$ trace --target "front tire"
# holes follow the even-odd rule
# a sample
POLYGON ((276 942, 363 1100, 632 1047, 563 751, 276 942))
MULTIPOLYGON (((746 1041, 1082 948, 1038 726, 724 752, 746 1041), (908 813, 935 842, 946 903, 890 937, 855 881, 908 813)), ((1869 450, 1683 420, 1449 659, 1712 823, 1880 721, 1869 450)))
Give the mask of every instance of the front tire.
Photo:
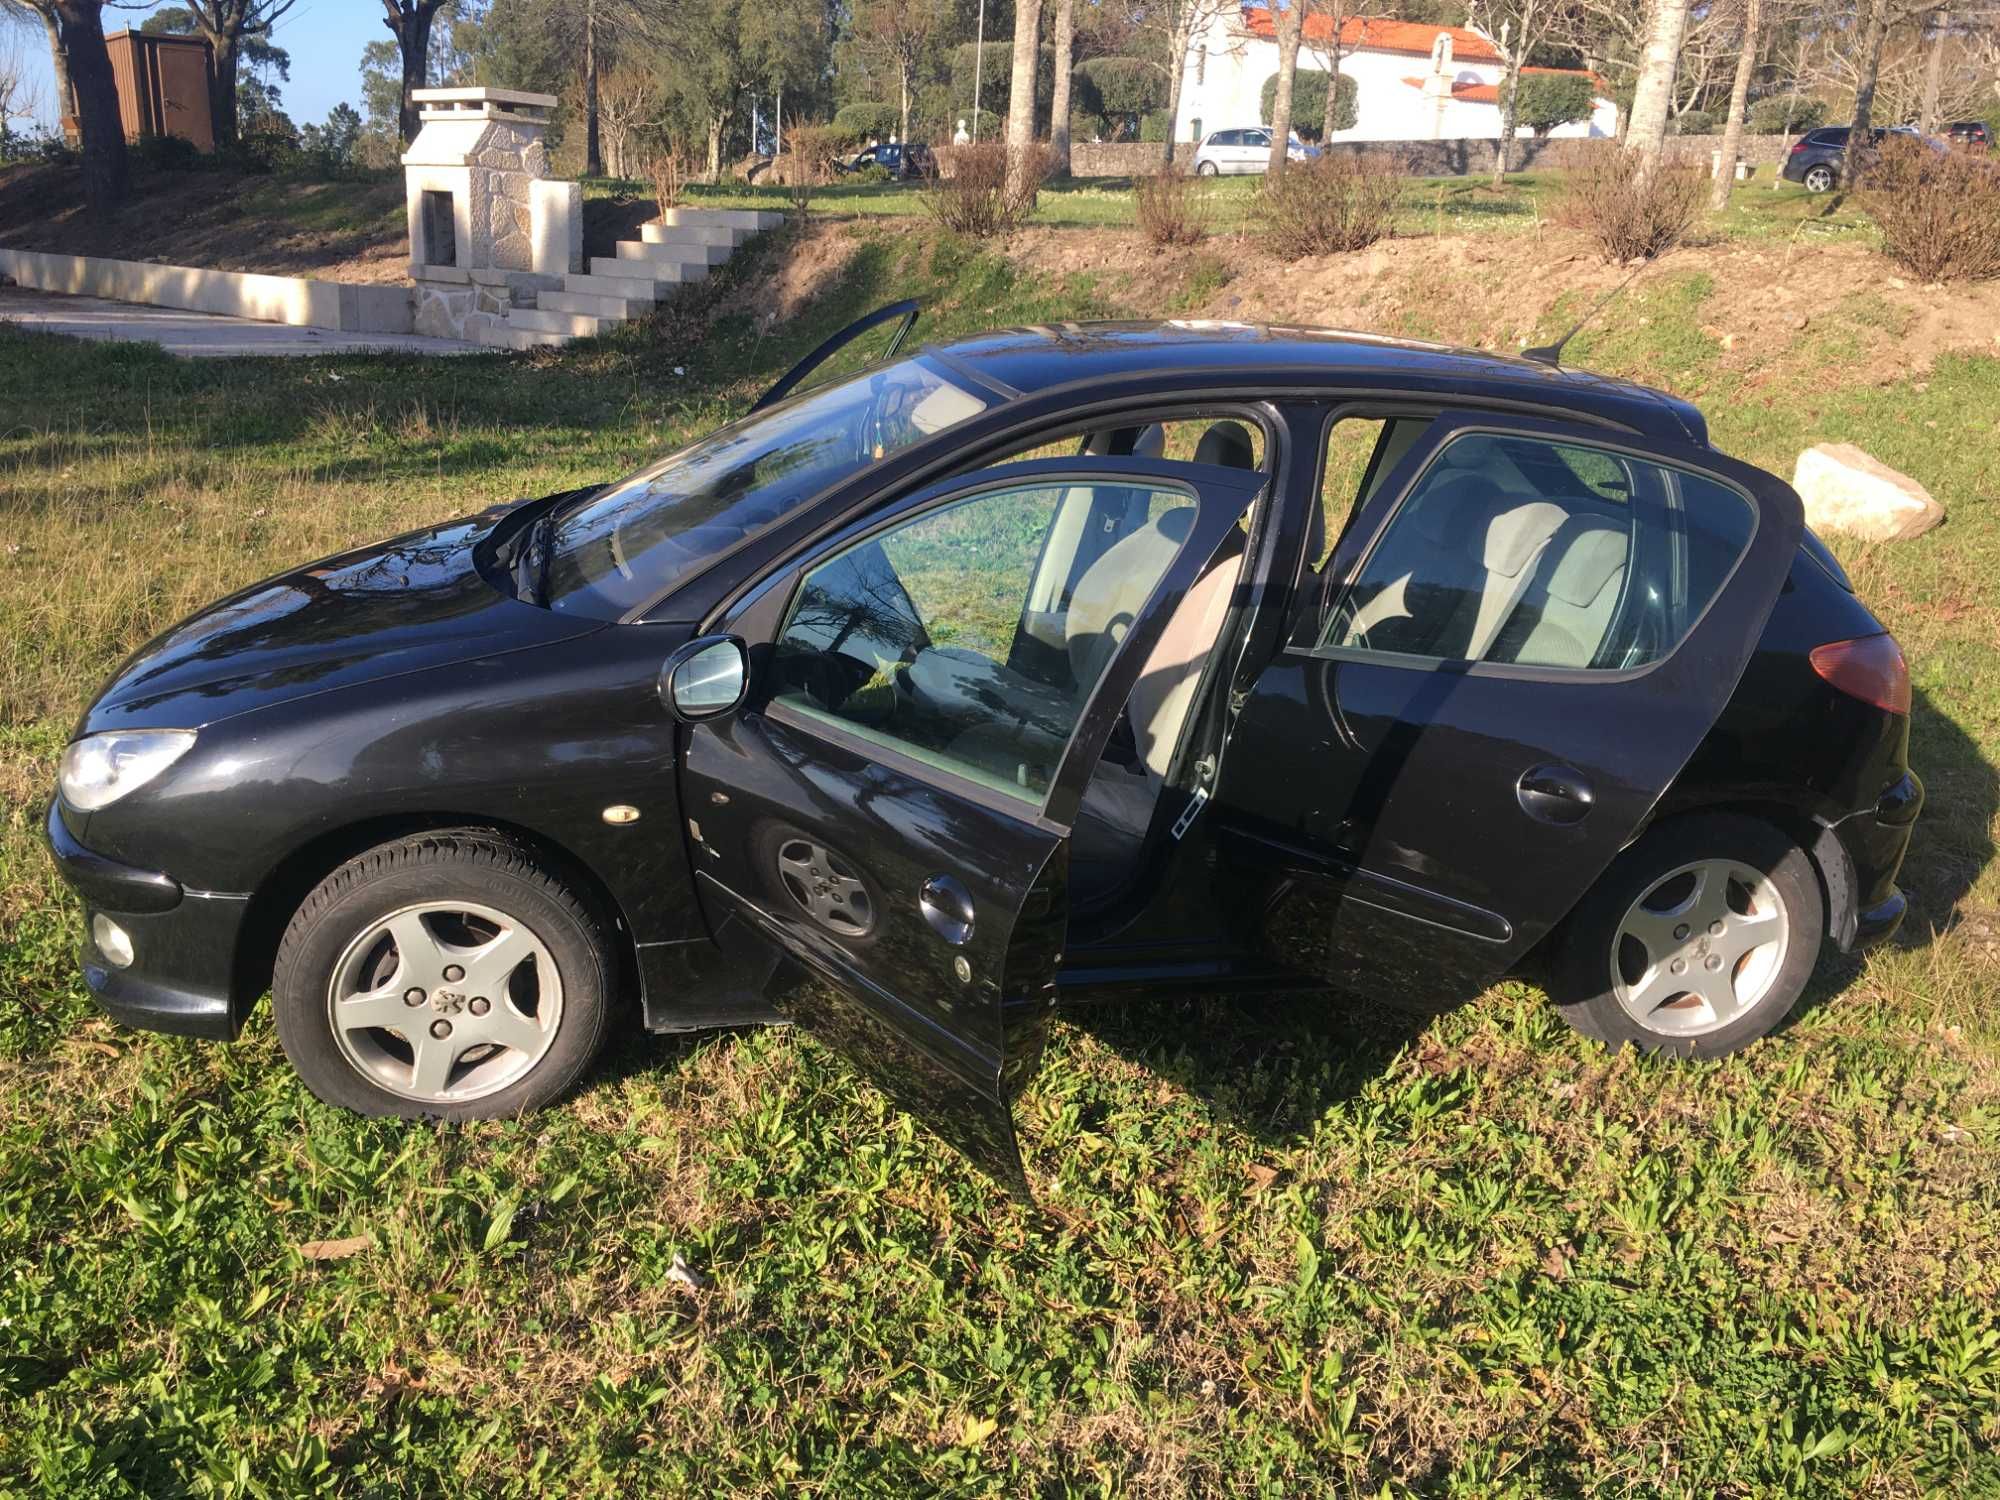
POLYGON ((307 1086, 321 1099, 366 1115, 454 1119, 497 1118, 533 1111, 565 1093, 592 1063, 607 1032, 616 971, 604 922, 524 847, 495 833, 457 828, 385 843, 340 866, 307 896, 284 933, 274 967, 273 1006, 281 1044, 307 1086))
POLYGON ((1697 814, 1669 821, 1646 835, 1612 864, 1572 914, 1551 977, 1551 991, 1566 1022, 1615 1050, 1629 1043, 1653 1053, 1681 1056, 1728 1056, 1772 1031, 1792 1012, 1812 972, 1825 929, 1824 903, 1816 873, 1804 852, 1780 831, 1758 820, 1731 814, 1697 814))

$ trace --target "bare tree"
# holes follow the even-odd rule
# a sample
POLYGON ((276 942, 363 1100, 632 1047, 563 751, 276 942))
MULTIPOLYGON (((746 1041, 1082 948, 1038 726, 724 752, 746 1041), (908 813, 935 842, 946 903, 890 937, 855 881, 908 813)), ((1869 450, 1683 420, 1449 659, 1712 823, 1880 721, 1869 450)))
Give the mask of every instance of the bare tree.
MULTIPOLYGON (((1324 19, 1327 24, 1324 42, 1319 42, 1308 32, 1304 41, 1323 64, 1327 80, 1321 126, 1322 147, 1329 142, 1336 129, 1339 85, 1344 44, 1343 34, 1350 10, 1350 0, 1307 0, 1305 8, 1309 16, 1324 19)), ((1367 19, 1360 20, 1361 40, 1366 41, 1367 19)))
POLYGON ((1675 75, 1681 43, 1686 29, 1691 0, 1657 0, 1638 76, 1626 137, 1626 148, 1638 151, 1651 163, 1657 163, 1663 155, 1666 131, 1673 97, 1675 75))
POLYGON ((1494 186, 1500 186, 1509 167, 1514 137, 1517 129, 1517 104, 1520 74, 1529 56, 1555 34, 1559 24, 1566 19, 1563 0, 1471 0, 1466 27, 1490 45, 1501 60, 1502 76, 1499 87, 1500 131, 1495 147, 1492 180, 1494 186))
POLYGON ((1007 190, 1009 197, 1023 202, 1033 187, 1035 136, 1035 92, 1039 45, 1039 28, 1042 0, 1016 0, 1006 141, 1008 159, 1007 190))
POLYGON ((1862 0, 1855 18, 1856 38, 1852 53, 1855 76, 1855 96, 1850 135, 1850 164, 1858 164, 1872 128, 1883 54, 1891 30, 1914 19, 1932 8, 1936 0, 1862 0))
MULTIPOLYGON (((1282 12, 1275 16, 1279 63, 1273 103, 1267 176, 1281 176, 1287 163, 1292 122, 1294 86, 1304 21, 1304 0, 1288 0, 1282 12)), ((1274 6, 1278 0, 1266 0, 1274 6)))
POLYGON ((916 77, 940 25, 938 0, 863 0, 854 11, 853 38, 864 58, 884 65, 896 74, 899 96, 899 140, 909 140, 909 116, 916 77))
POLYGON ((102 24, 103 0, 53 0, 68 65, 82 147, 82 174, 86 200, 92 214, 108 214, 124 199, 128 185, 127 151, 115 84, 102 24))
POLYGON ((1075 47, 1074 0, 1056 0, 1053 39, 1054 69, 1050 125, 1050 169, 1053 174, 1068 176, 1071 165, 1071 120, 1073 96, 1073 54, 1075 47))
POLYGON ((62 40, 61 30, 53 0, 0 0, 0 15, 14 13, 25 19, 31 17, 43 27, 49 49, 55 94, 55 106, 60 121, 73 116, 73 102, 67 55, 62 40))
POLYGON ((613 177, 637 177, 640 160, 633 149, 636 136, 659 118, 661 103, 655 71, 632 63, 622 63, 605 74, 600 83, 600 128, 606 166, 613 177))
POLYGON ((1167 126, 1164 159, 1168 167, 1174 163, 1184 76, 1196 37, 1204 35, 1215 21, 1238 13, 1240 0, 1123 0, 1133 31, 1150 42, 1154 63, 1163 70, 1168 83, 1167 126))
POLYGON ((1731 97, 1711 200, 1712 207, 1718 211, 1728 206, 1736 174, 1736 165, 1740 152, 1750 82, 1757 60, 1761 22, 1761 0, 1743 0, 1743 12, 1737 65, 1732 85, 1731 97))
POLYGON ((40 94, 29 75, 19 42, 13 35, 0 38, 0 141, 12 133, 12 122, 32 120, 40 109, 40 94))

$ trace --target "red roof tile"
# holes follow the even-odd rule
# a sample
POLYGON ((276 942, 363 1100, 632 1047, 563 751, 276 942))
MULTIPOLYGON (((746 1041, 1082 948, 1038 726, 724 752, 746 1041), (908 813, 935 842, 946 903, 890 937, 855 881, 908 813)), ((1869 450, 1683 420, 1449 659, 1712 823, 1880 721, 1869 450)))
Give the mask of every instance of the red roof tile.
MULTIPOLYGON (((1499 56, 1489 44, 1465 28, 1422 24, 1377 17, 1348 17, 1342 25, 1340 43, 1343 50, 1372 50, 1428 57, 1439 33, 1450 34, 1454 61, 1499 63, 1499 56)), ((1275 36, 1274 13, 1268 6, 1242 6, 1242 25, 1255 36, 1275 36)), ((1302 31, 1306 42, 1323 45, 1331 39, 1331 19, 1321 14, 1307 14, 1302 31)))

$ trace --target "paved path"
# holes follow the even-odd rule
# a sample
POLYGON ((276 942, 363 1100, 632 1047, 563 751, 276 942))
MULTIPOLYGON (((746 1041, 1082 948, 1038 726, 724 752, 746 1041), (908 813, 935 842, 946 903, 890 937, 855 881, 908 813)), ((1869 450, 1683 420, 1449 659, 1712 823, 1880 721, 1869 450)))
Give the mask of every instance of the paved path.
POLYGON ((13 287, 0 287, 0 319, 39 331, 110 341, 150 341, 179 356, 196 357, 307 355, 379 351, 439 354, 490 353, 497 351, 475 343, 405 334, 357 334, 13 287))

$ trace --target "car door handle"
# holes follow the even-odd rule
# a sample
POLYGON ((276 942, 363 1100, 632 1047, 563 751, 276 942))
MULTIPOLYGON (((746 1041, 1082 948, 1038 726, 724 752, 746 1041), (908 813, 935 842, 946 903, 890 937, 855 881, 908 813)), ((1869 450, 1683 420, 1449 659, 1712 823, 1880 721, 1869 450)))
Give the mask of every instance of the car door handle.
POLYGON ((947 874, 935 874, 924 881, 919 893, 918 904, 923 917, 947 943, 959 947, 969 941, 975 925, 975 910, 971 895, 962 882, 947 874))
POLYGON ((1517 784, 1517 796, 1524 813, 1538 821, 1557 826, 1575 825, 1587 817, 1594 805, 1594 792, 1590 783, 1579 771, 1565 765, 1545 764, 1533 767, 1521 775, 1517 784))

